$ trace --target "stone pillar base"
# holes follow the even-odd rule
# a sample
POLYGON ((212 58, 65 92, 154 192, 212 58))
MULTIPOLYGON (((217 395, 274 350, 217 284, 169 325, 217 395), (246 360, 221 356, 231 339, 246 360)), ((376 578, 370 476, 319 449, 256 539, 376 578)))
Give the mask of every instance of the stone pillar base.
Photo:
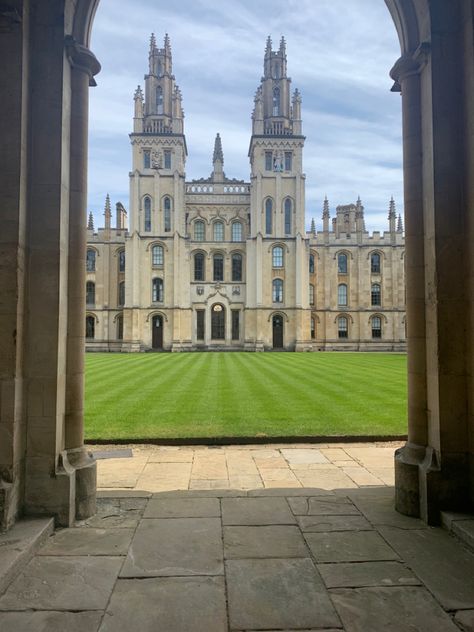
POLYGON ((96 462, 91 453, 87 451, 84 447, 68 450, 67 457, 69 462, 75 470, 75 520, 83 520, 88 518, 96 513, 96 494, 97 472, 96 462))

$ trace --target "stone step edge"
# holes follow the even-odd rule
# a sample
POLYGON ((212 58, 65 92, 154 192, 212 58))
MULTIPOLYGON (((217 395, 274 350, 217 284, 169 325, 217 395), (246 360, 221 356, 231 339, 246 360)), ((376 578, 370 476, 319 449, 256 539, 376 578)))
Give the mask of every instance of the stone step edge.
POLYGON ((455 537, 467 548, 474 553, 474 514, 461 513, 442 511, 441 514, 441 521, 442 527, 455 537), (467 525, 471 528, 466 528, 467 525))
POLYGON ((3 594, 11 583, 19 574, 54 531, 54 518, 26 518, 20 520, 11 527, 7 532, 0 534, 0 595, 3 594))

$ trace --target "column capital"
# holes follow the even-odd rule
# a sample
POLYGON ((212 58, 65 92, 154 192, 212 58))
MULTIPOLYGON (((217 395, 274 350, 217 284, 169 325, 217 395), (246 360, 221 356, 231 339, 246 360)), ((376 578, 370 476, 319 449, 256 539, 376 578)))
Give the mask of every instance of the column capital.
POLYGON ((101 71, 101 65, 93 53, 87 47, 80 44, 70 35, 65 36, 65 43, 66 53, 71 66, 87 74, 89 78, 89 85, 93 87, 97 85, 93 77, 101 71))
POLYGON ((397 60, 390 72, 390 76, 395 82, 391 90, 393 92, 401 92, 401 82, 405 79, 409 77, 420 73, 428 62, 431 51, 431 44, 428 42, 422 42, 414 52, 410 52, 403 55, 397 60))

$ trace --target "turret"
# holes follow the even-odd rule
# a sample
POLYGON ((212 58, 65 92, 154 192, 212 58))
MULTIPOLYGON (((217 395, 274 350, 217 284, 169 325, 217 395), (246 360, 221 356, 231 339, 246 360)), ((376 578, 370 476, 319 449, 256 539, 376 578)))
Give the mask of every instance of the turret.
POLYGON ((117 201, 116 206, 116 230, 126 230, 126 224, 127 212, 122 203, 117 201))
POLYGON ((364 212, 364 208, 361 202, 360 196, 359 195, 356 205, 355 219, 356 227, 356 231, 360 238, 365 229, 364 212))
POLYGON ((144 104, 144 99, 141 87, 139 84, 134 95, 134 132, 139 133, 143 133, 144 104))

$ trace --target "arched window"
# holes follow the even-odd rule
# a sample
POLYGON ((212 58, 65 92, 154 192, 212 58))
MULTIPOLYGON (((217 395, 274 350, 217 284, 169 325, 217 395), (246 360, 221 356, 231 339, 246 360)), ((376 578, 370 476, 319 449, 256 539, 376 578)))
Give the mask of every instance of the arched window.
POLYGON ((273 103, 272 111, 272 115, 275 116, 279 116, 280 114, 280 89, 276 86, 273 90, 273 94, 272 105, 273 103))
POLYGON ((234 253, 232 256, 232 281, 238 282, 242 281, 242 255, 238 253, 234 253))
POLYGON ((89 280, 86 284, 86 304, 89 305, 95 305, 95 283, 89 280))
POLYGON ((160 245, 155 245, 152 249, 152 266, 155 267, 162 267, 164 263, 164 250, 162 246, 160 245))
POLYGON ((219 304, 214 304, 211 310, 211 338, 215 340, 225 340, 225 308, 219 304))
POLYGON ((311 339, 315 339, 316 335, 315 336, 316 332, 315 318, 313 316, 311 319, 311 339))
POLYGON ((309 303, 310 305, 314 305, 314 286, 313 284, 309 284, 309 303))
POLYGON ((313 254, 310 254, 309 261, 309 272, 310 274, 314 274, 315 270, 315 258, 313 254))
POLYGON ((284 263, 283 254, 283 248, 280 246, 275 246, 272 251, 272 267, 275 267, 279 268, 283 267, 284 263))
POLYGON ((286 198, 284 206, 284 214, 285 234, 287 235, 291 234, 292 220, 292 202, 290 198, 286 198))
POLYGON ((118 315, 117 318, 116 322, 117 326, 117 339, 119 340, 123 340, 123 315, 118 315))
POLYGON ((205 225, 204 221, 200 220, 197 220, 194 224, 194 239, 197 241, 204 241, 205 239, 205 225))
POLYGON ((95 337, 95 318, 92 316, 86 316, 86 334, 85 334, 87 339, 94 339, 95 337))
POLYGON ((194 281, 205 281, 205 258, 203 253, 196 253, 194 256, 194 281))
POLYGON ((214 241, 223 241, 224 239, 224 223, 220 221, 216 221, 213 226, 214 234, 214 241))
POLYGON ((161 86, 158 86, 156 90, 156 94, 157 112, 159 114, 163 114, 163 91, 161 86))
POLYGON ((124 283, 123 281, 119 283, 118 290, 118 305, 122 307, 125 303, 125 281, 124 283))
POLYGON ((338 273, 341 274, 347 274, 348 265, 347 264, 347 255, 344 253, 339 253, 338 256, 338 273))
POLYGON ((381 258, 379 253, 372 253, 371 256, 371 273, 375 274, 379 274, 381 270, 381 258))
POLYGON ((380 284, 373 283, 371 287, 371 305, 374 306, 380 306, 381 304, 381 288, 380 284))
POLYGON ((224 258, 222 254, 215 254, 213 258, 213 281, 224 281, 224 258))
POLYGON ((274 279, 272 283, 272 299, 274 303, 282 303, 283 301, 283 280, 279 279, 274 279))
POLYGON ((152 281, 152 302, 163 302, 163 279, 159 278, 154 278, 152 281))
POLYGON ((92 249, 88 249, 87 251, 86 260, 86 268, 87 272, 94 272, 96 269, 96 251, 92 249))
POLYGON ((121 273, 125 272, 125 250, 120 250, 118 254, 119 266, 119 272, 121 273))
POLYGON ((163 201, 164 207, 164 228, 165 232, 170 232, 171 230, 171 198, 167 196, 166 196, 163 201))
POLYGON ((232 241, 234 242, 238 242, 242 241, 242 223, 237 221, 232 224, 232 241))
POLYGON ((151 198, 147 196, 144 200, 144 231, 146 232, 150 232, 151 230, 151 198))
POLYGON ((375 316, 371 318, 372 338, 381 338, 382 336, 382 322, 380 317, 379 316, 375 316))
POLYGON ((347 317, 343 316, 339 316, 337 321, 338 327, 338 338, 348 338, 348 322, 347 317))
POLYGON ((341 306, 347 306, 347 285, 345 284, 339 284, 338 287, 338 305, 341 306))
POLYGON ((267 198, 265 205, 265 228, 266 234, 272 234, 273 218, 273 203, 271 198, 267 198))

